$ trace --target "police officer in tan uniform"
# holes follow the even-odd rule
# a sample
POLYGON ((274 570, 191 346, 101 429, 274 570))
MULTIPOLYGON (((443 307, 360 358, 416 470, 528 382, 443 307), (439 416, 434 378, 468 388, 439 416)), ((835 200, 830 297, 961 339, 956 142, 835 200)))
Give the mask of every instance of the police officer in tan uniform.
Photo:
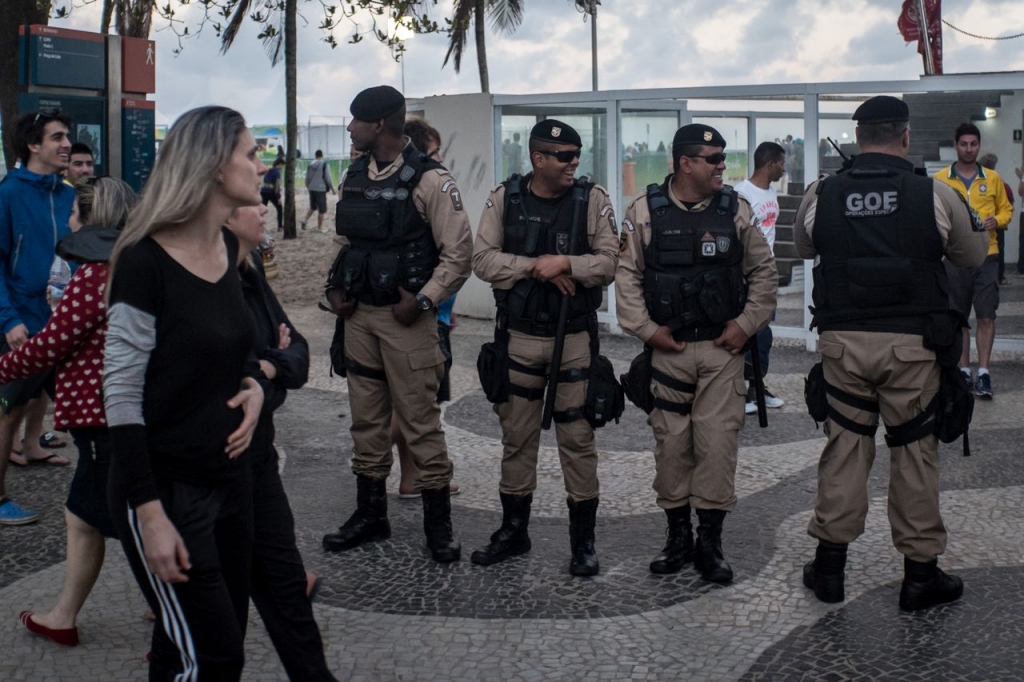
POLYGON ((694 123, 678 129, 672 142, 673 172, 661 185, 652 185, 628 206, 621 234, 620 259, 615 281, 618 319, 623 329, 652 348, 652 383, 654 409, 649 415, 655 438, 657 504, 667 513, 668 540, 663 552, 650 563, 652 573, 675 573, 692 560, 706 581, 731 582, 734 573, 722 554, 721 536, 724 517, 736 506, 735 481, 739 429, 743 426, 746 389, 743 374, 743 352, 749 338, 768 324, 776 305, 777 273, 771 250, 752 220, 750 205, 723 183, 726 141, 715 128, 694 123), (690 507, 695 508, 699 523, 696 549, 692 534, 690 507))
POLYGON ((453 468, 448 456, 436 395, 445 363, 439 348, 434 304, 458 292, 471 272, 472 242, 470 227, 456 183, 446 169, 415 148, 403 134, 406 100, 395 88, 380 86, 361 91, 351 103, 352 122, 348 126, 354 148, 362 153, 350 167, 344 179, 336 215, 336 230, 345 243, 329 274, 327 297, 336 312, 346 317, 345 350, 353 439, 352 469, 357 477, 357 509, 338 532, 324 536, 323 547, 330 551, 346 550, 367 541, 390 538, 385 483, 393 463, 389 430, 393 409, 397 425, 420 472, 417 484, 422 496, 427 544, 436 562, 458 561, 461 548, 453 536, 450 514, 449 487, 453 468))
POLYGON ((987 234, 973 232, 970 212, 954 190, 930 178, 918 176, 907 158, 910 142, 909 109, 901 99, 881 95, 867 100, 853 113, 860 152, 849 170, 809 186, 795 222, 795 241, 800 257, 820 259, 814 270, 814 324, 821 334, 819 344, 827 393, 827 441, 818 466, 818 491, 808 533, 820 541, 814 560, 805 566, 803 580, 821 602, 843 601, 847 545, 862 534, 868 509, 867 480, 875 455, 875 432, 881 415, 891 453, 888 507, 894 545, 904 556, 905 575, 899 599, 901 610, 913 611, 960 598, 963 581, 938 569, 936 557, 945 550, 946 535, 939 509, 939 458, 932 412, 941 377, 935 348, 955 373, 960 333, 949 311, 943 256, 960 266, 976 267, 986 258, 987 234))
POLYGON ((595 575, 600 569, 593 542, 599 491, 594 429, 583 415, 592 352, 596 347, 596 312, 602 302, 602 288, 612 282, 617 261, 617 244, 613 208, 605 188, 575 179, 582 143, 578 132, 565 123, 550 118, 537 124, 531 131, 528 150, 533 171, 524 177, 515 174, 491 192, 479 223, 472 266, 477 277, 492 284, 497 304, 497 342, 507 347, 509 396, 494 406, 503 430, 503 455, 499 490, 504 521, 487 546, 473 553, 472 562, 486 566, 529 551, 528 523, 536 477, 544 391, 549 371, 560 370, 553 415, 570 516, 571 559, 570 572, 574 575, 595 575), (570 296, 564 348, 560 368, 550 366, 562 296, 570 296), (586 223, 577 227, 577 244, 571 244, 573 216, 586 223), (586 204, 574 207, 573 193, 586 204))

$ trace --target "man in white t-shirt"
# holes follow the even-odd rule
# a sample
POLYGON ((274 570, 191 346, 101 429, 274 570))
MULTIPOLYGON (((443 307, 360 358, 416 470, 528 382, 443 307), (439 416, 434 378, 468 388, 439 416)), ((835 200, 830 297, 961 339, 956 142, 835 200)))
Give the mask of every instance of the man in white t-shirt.
MULTIPOLYGON (((734 189, 751 205, 755 224, 764 236, 774 255, 774 246, 777 220, 780 212, 777 192, 770 184, 780 180, 784 174, 786 155, 785 149, 777 142, 762 142, 755 151, 754 158, 755 169, 751 177, 739 183, 734 189)), ((757 333, 762 373, 767 373, 773 336, 769 325, 757 333)), ((756 410, 755 392, 752 382, 754 377, 751 357, 749 350, 746 355, 746 360, 744 373, 749 385, 746 400, 746 414, 753 414, 756 410)), ((785 402, 765 389, 765 405, 770 408, 781 408, 785 402)))

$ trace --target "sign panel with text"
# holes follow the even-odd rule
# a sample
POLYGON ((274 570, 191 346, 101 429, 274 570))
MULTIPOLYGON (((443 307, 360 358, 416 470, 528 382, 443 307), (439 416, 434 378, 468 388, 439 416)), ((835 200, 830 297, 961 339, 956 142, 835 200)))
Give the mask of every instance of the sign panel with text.
POLYGON ((156 144, 155 135, 155 101, 123 99, 122 104, 122 179, 139 193, 148 179, 155 157, 156 144))
POLYGON ((106 88, 106 47, 104 34, 86 32, 40 25, 28 25, 19 29, 22 38, 27 38, 27 70, 18 69, 24 83, 36 86, 47 86, 102 90, 106 88))

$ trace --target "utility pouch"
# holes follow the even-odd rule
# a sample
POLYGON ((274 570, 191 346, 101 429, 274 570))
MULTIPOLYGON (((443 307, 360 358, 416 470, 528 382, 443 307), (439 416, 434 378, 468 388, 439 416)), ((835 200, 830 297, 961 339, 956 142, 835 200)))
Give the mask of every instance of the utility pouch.
POLYGON ((592 427, 599 428, 614 420, 617 424, 624 410, 625 400, 623 388, 615 378, 614 369, 609 359, 601 355, 593 355, 590 367, 590 374, 583 411, 585 417, 592 427))
POLYGON ((368 259, 367 276, 371 290, 375 293, 389 294, 397 292, 398 284, 398 275, 399 253, 391 251, 371 252, 368 259))
POLYGON ((509 373, 509 363, 507 331, 496 330, 495 341, 486 343, 481 348, 477 361, 478 376, 483 390, 488 401, 494 404, 504 403, 508 401, 510 384, 509 373))
POLYGON ((963 456, 970 456, 968 436, 969 428, 973 415, 975 398, 965 377, 955 364, 951 366, 943 366, 940 370, 940 389, 937 397, 938 403, 935 414, 936 428, 936 435, 940 441, 948 444, 963 436, 963 456))
POLYGON ((654 410, 654 397, 651 391, 653 347, 645 346, 643 351, 634 358, 627 373, 620 376, 620 381, 624 395, 629 401, 649 415, 654 410))
POLYGON ((925 317, 922 342, 924 347, 935 352, 937 361, 940 366, 945 368, 958 366, 963 346, 963 335, 961 330, 970 326, 961 313, 953 311, 939 313, 934 313, 925 317))
POLYGON ((825 380, 822 361, 814 364, 805 380, 804 395, 808 413, 816 423, 825 422, 828 417, 828 405, 825 380))
POLYGON ((337 234, 356 239, 367 240, 384 240, 389 236, 390 214, 390 202, 378 200, 374 201, 361 200, 347 201, 343 199, 337 204, 336 217, 336 230, 337 234))
POLYGON ((348 376, 345 364, 345 317, 338 315, 336 321, 334 334, 329 349, 329 355, 331 366, 329 374, 344 377, 348 376))

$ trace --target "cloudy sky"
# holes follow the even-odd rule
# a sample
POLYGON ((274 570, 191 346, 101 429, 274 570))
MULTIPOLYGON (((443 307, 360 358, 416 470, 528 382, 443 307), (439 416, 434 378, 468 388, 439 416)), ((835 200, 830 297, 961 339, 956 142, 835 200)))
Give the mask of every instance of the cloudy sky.
MULTIPOLYGON (((901 0, 603 0, 598 17, 599 84, 602 89, 836 81, 915 79, 922 73, 921 59, 913 45, 905 45, 896 27, 901 0)), ((157 18, 151 37, 157 41, 158 122, 168 123, 187 108, 210 103, 230 104, 255 124, 282 123, 285 116, 283 64, 271 69, 253 22, 247 22, 228 55, 222 57, 212 28, 186 41, 181 55, 173 55, 179 39, 157 18)), ((526 0, 525 22, 512 37, 489 31, 487 46, 492 92, 513 94, 591 90, 591 28, 567 0, 526 0)), ((346 43, 351 29, 343 24, 335 33, 339 46, 333 49, 321 39, 319 1, 301 2, 299 61, 299 123, 348 115, 348 103, 358 90, 384 82, 400 88, 403 68, 371 36, 356 46, 346 43)), ((470 45, 460 74, 441 66, 447 45, 445 35, 414 36, 406 43, 405 90, 409 97, 479 92, 475 50, 470 45)), ((1024 70, 1024 38, 990 42, 967 37, 944 28, 945 73, 1024 70)), ((1024 32, 1020 0, 944 0, 944 19, 974 34, 998 36, 1024 32)), ((95 3, 75 8, 69 19, 52 21, 53 25, 97 31, 100 11, 95 3)), ((440 0, 429 14, 440 23, 450 14, 451 0, 440 0)), ((177 12, 182 21, 195 23, 201 11, 194 4, 177 12)))

